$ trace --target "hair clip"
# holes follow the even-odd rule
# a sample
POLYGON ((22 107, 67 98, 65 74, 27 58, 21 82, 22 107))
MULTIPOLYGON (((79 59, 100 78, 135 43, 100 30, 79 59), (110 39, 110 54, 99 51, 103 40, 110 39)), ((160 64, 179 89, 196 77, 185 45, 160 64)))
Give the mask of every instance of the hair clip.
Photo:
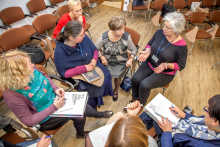
POLYGON ((65 26, 64 26, 61 31, 63 34, 64 30, 65 26))

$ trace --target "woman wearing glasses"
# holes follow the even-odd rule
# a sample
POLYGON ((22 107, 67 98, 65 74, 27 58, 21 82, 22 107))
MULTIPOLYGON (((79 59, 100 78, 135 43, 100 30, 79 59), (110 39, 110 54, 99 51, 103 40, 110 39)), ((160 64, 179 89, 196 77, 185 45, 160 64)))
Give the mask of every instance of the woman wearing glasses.
MULTIPOLYGON (((81 23, 77 21, 71 20, 66 25, 58 35, 57 37, 57 41, 54 55, 54 59, 57 70, 60 76, 64 78, 68 78, 69 82, 74 82, 71 77, 85 73, 92 70, 96 67, 100 68, 104 74, 104 81, 101 87, 96 86, 80 80, 78 87, 76 87, 78 91, 88 91, 89 97, 88 104, 95 108, 100 105, 104 105, 102 96, 112 95, 112 89, 111 76, 109 72, 106 68, 98 59, 98 51, 95 46, 89 38, 88 36, 84 35, 84 30, 81 23)), ((108 116, 112 116, 112 111, 109 111, 108 116)))
POLYGON ((165 15, 163 19, 164 23, 163 29, 156 32, 146 46, 144 50, 139 52, 140 54, 138 61, 143 62, 137 71, 132 78, 132 94, 133 100, 140 100, 141 104, 145 105, 150 94, 151 89, 164 86, 168 84, 172 81, 177 70, 181 70, 185 68, 187 56, 187 51, 188 51, 186 43, 180 34, 184 30, 185 24, 185 19, 182 13, 173 12, 165 15))
POLYGON ((75 20, 81 22, 83 25, 83 29, 86 23, 86 20, 84 16, 82 14, 82 10, 81 1, 79 0, 69 0, 68 4, 70 12, 63 15, 60 19, 58 23, 53 32, 53 36, 56 40, 56 38, 58 34, 66 24, 68 22, 71 20, 75 20))
POLYGON ((98 50, 102 49, 102 53, 99 54, 99 58, 101 59, 103 65, 105 65, 110 72, 113 79, 114 78, 115 78, 114 83, 115 81, 115 88, 113 92, 114 93, 113 100, 113 101, 117 101, 118 97, 118 90, 121 80, 125 73, 126 68, 131 66, 133 59, 137 52, 137 49, 132 41, 131 36, 129 33, 125 32, 126 21, 121 17, 117 16, 113 16, 115 17, 112 17, 108 24, 110 30, 102 34, 102 35, 95 44, 98 50), (128 53, 130 54, 130 58, 128 60, 128 53))
POLYGON ((168 108, 171 110, 172 114, 180 118, 181 118, 177 125, 172 127, 172 123, 167 119, 162 118, 162 122, 158 121, 159 123, 155 122, 148 114, 144 112, 139 116, 147 128, 147 130, 152 129, 150 128, 154 127, 159 139, 161 140, 161 146, 164 147, 174 147, 172 146, 179 147, 186 147, 184 146, 193 147, 219 147, 220 145, 220 110, 220 95, 216 95, 214 96, 208 100, 208 106, 207 106, 203 108, 204 112, 205 115, 201 116, 198 117, 188 113, 184 113, 183 111, 176 107, 172 108, 172 107, 168 108))

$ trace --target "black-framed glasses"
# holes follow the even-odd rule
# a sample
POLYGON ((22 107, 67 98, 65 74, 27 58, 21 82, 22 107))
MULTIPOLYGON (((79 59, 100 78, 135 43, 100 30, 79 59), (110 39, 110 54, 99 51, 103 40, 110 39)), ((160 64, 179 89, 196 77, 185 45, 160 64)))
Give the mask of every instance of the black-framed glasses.
POLYGON ((205 108, 208 108, 208 106, 206 106, 202 109, 206 112, 209 113, 209 111, 205 108))

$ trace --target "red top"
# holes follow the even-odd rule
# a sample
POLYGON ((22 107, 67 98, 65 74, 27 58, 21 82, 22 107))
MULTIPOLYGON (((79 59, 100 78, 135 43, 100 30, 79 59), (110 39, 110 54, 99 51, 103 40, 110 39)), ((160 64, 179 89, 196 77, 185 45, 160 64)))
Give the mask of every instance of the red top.
MULTIPOLYGON (((67 13, 63 15, 60 19, 58 23, 53 32, 53 36, 56 40, 56 38, 58 34, 66 24, 68 22, 71 20, 72 20, 69 15, 69 13, 67 13)), ((86 20, 84 16, 82 14, 83 20, 83 29, 85 25, 86 24, 86 20)))

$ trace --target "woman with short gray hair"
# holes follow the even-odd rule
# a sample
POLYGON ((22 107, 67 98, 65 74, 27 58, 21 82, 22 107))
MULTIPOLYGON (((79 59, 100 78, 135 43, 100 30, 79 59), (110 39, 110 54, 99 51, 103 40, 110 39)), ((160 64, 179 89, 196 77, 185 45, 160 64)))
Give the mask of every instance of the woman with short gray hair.
POLYGON ((185 68, 187 56, 187 51, 188 51, 186 43, 180 34, 184 29, 185 24, 185 20, 184 15, 176 12, 172 12, 165 15, 163 21, 163 29, 159 30, 154 34, 152 38, 148 43, 143 51, 139 51, 140 55, 138 59, 141 62, 143 62, 137 71, 132 78, 132 100, 140 100, 141 104, 145 105, 150 94, 151 89, 164 86, 168 84, 172 81, 177 70, 181 70, 185 68))

